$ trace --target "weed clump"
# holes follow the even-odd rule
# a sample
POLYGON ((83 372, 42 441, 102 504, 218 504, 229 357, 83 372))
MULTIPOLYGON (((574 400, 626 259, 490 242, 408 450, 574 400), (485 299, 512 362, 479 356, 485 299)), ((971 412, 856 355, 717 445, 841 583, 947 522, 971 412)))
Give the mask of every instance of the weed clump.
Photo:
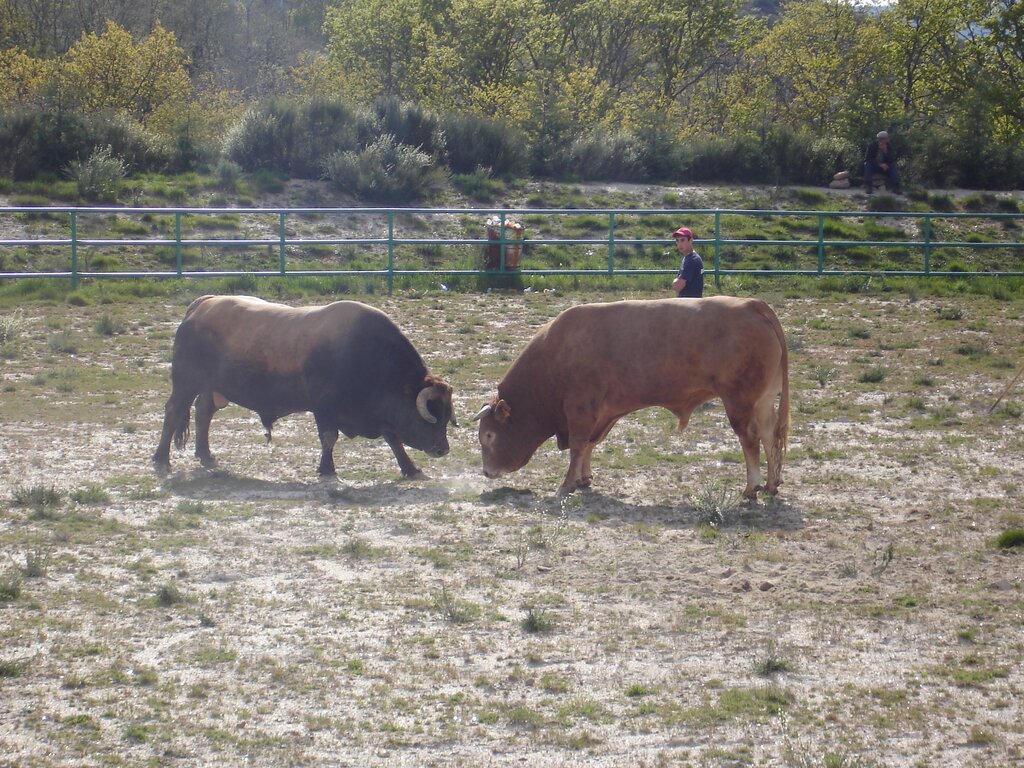
POLYGON ((1009 529, 998 536, 996 540, 996 545, 1001 549, 1006 549, 1018 547, 1024 547, 1024 529, 1009 529))

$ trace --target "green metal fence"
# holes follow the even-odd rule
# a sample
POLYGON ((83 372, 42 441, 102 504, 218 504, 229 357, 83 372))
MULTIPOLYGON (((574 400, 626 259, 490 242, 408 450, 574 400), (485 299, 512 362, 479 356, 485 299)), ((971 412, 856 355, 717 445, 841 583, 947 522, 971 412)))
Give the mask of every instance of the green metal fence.
POLYGON ((488 246, 500 248, 499 272, 521 275, 578 275, 615 276, 675 274, 677 263, 668 233, 682 222, 706 235, 695 240, 705 258, 706 274, 718 281, 725 275, 789 275, 1022 276, 1020 228, 1024 213, 879 212, 716 209, 652 209, 291 208, 0 207, 0 232, 24 231, 26 236, 0 239, 0 257, 14 250, 66 249, 66 268, 21 271, 5 269, 12 260, 32 263, 32 258, 0 259, 0 279, 33 278, 69 278, 75 287, 84 278, 271 276, 302 275, 378 276, 386 279, 389 293, 397 276, 485 275, 483 263, 464 258, 461 267, 434 268, 427 262, 407 264, 396 262, 397 250, 411 246, 423 249, 458 248, 473 254, 488 246), (162 270, 90 270, 81 255, 119 248, 138 249, 155 248, 174 249, 173 268, 162 270), (272 268, 187 269, 185 262, 186 249, 201 248, 224 254, 229 248, 267 248, 277 256, 272 268), (792 267, 733 267, 725 263, 746 250, 770 247, 813 253, 813 262, 792 267), (312 269, 301 265, 307 252, 327 246, 360 248, 379 256, 372 267, 347 268, 324 263, 312 269), (999 248, 1013 256, 998 269, 935 266, 933 259, 940 249, 964 249, 970 253, 999 248), (841 254, 853 248, 896 249, 918 253, 908 264, 864 270, 843 261, 841 254), (531 265, 531 256, 544 248, 583 249, 591 258, 598 249, 608 253, 601 266, 578 267, 572 262, 543 266, 531 265), (198 237, 206 224, 227 216, 254 220, 259 234, 247 237, 198 237), (765 228, 781 219, 812 235, 802 239, 761 237, 761 233, 734 234, 752 219, 765 228), (522 241, 522 262, 516 270, 507 269, 506 249, 521 242, 506 239, 504 223, 512 218, 527 222, 526 239, 522 241), (848 218, 860 223, 894 220, 898 227, 876 226, 889 238, 872 240, 845 236, 839 223, 848 218), (664 268, 630 268, 628 253, 650 245, 667 249, 664 268), (998 228, 998 236, 951 238, 938 229, 967 225, 973 220, 998 228), (542 233, 559 230, 558 220, 568 217, 583 218, 590 226, 584 237, 553 237, 542 233), (118 229, 103 224, 134 218, 151 223, 138 227, 146 237, 117 237, 118 229), (501 220, 498 240, 472 236, 483 232, 487 218, 501 220), (300 236, 296 224, 301 218, 320 222, 312 236, 300 236), (628 236, 637 231, 659 231, 658 237, 628 236), (83 226, 94 233, 83 237, 83 226))

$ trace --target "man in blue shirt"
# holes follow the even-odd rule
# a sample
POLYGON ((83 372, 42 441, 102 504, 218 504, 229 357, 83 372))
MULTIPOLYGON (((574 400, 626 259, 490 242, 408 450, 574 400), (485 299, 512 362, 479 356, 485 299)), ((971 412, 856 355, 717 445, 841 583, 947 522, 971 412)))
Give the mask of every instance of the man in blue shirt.
POLYGON ((672 290, 676 291, 678 296, 682 298, 702 298, 704 280, 703 273, 703 260, 693 247, 693 234, 689 228, 681 227, 672 234, 676 243, 677 249, 683 258, 678 274, 672 284, 672 290))

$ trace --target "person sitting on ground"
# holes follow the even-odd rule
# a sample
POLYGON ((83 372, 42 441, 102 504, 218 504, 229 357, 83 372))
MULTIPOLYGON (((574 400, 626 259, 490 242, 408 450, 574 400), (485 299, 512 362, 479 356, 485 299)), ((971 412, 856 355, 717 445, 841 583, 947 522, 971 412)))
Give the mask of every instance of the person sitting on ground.
POLYGON ((876 173, 884 174, 886 179, 886 187, 895 194, 901 194, 900 182, 897 167, 896 155, 888 133, 883 130, 877 134, 875 140, 868 145, 866 152, 864 166, 864 176, 865 192, 870 196, 873 191, 874 177, 876 173))
POLYGON ((701 298, 703 293, 704 278, 703 273, 704 266, 701 256, 693 249, 693 234, 689 228, 681 227, 674 232, 673 236, 679 252, 683 257, 678 274, 671 286, 680 298, 701 298))

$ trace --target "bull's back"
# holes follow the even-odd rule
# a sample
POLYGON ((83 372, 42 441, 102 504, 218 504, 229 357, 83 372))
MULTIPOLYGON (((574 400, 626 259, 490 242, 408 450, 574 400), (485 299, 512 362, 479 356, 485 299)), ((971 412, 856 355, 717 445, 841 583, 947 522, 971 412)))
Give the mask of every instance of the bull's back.
POLYGON ((774 312, 760 300, 729 297, 713 297, 704 299, 670 299, 581 305, 565 311, 546 329, 544 356, 560 370, 560 378, 573 393, 595 391, 601 398, 633 400, 647 404, 670 404, 686 392, 705 391, 720 394, 723 387, 733 386, 761 373, 762 377, 773 376, 785 353, 773 324, 774 312))
POLYGON ((174 365, 189 369, 202 378, 202 388, 215 390, 231 401, 257 411, 282 414, 311 408, 307 372, 313 359, 320 360, 352 347, 351 340, 359 337, 365 324, 381 326, 390 322, 382 312, 356 302, 337 302, 323 307, 297 308, 265 301, 254 297, 210 296, 197 299, 189 309, 176 335, 174 365))

